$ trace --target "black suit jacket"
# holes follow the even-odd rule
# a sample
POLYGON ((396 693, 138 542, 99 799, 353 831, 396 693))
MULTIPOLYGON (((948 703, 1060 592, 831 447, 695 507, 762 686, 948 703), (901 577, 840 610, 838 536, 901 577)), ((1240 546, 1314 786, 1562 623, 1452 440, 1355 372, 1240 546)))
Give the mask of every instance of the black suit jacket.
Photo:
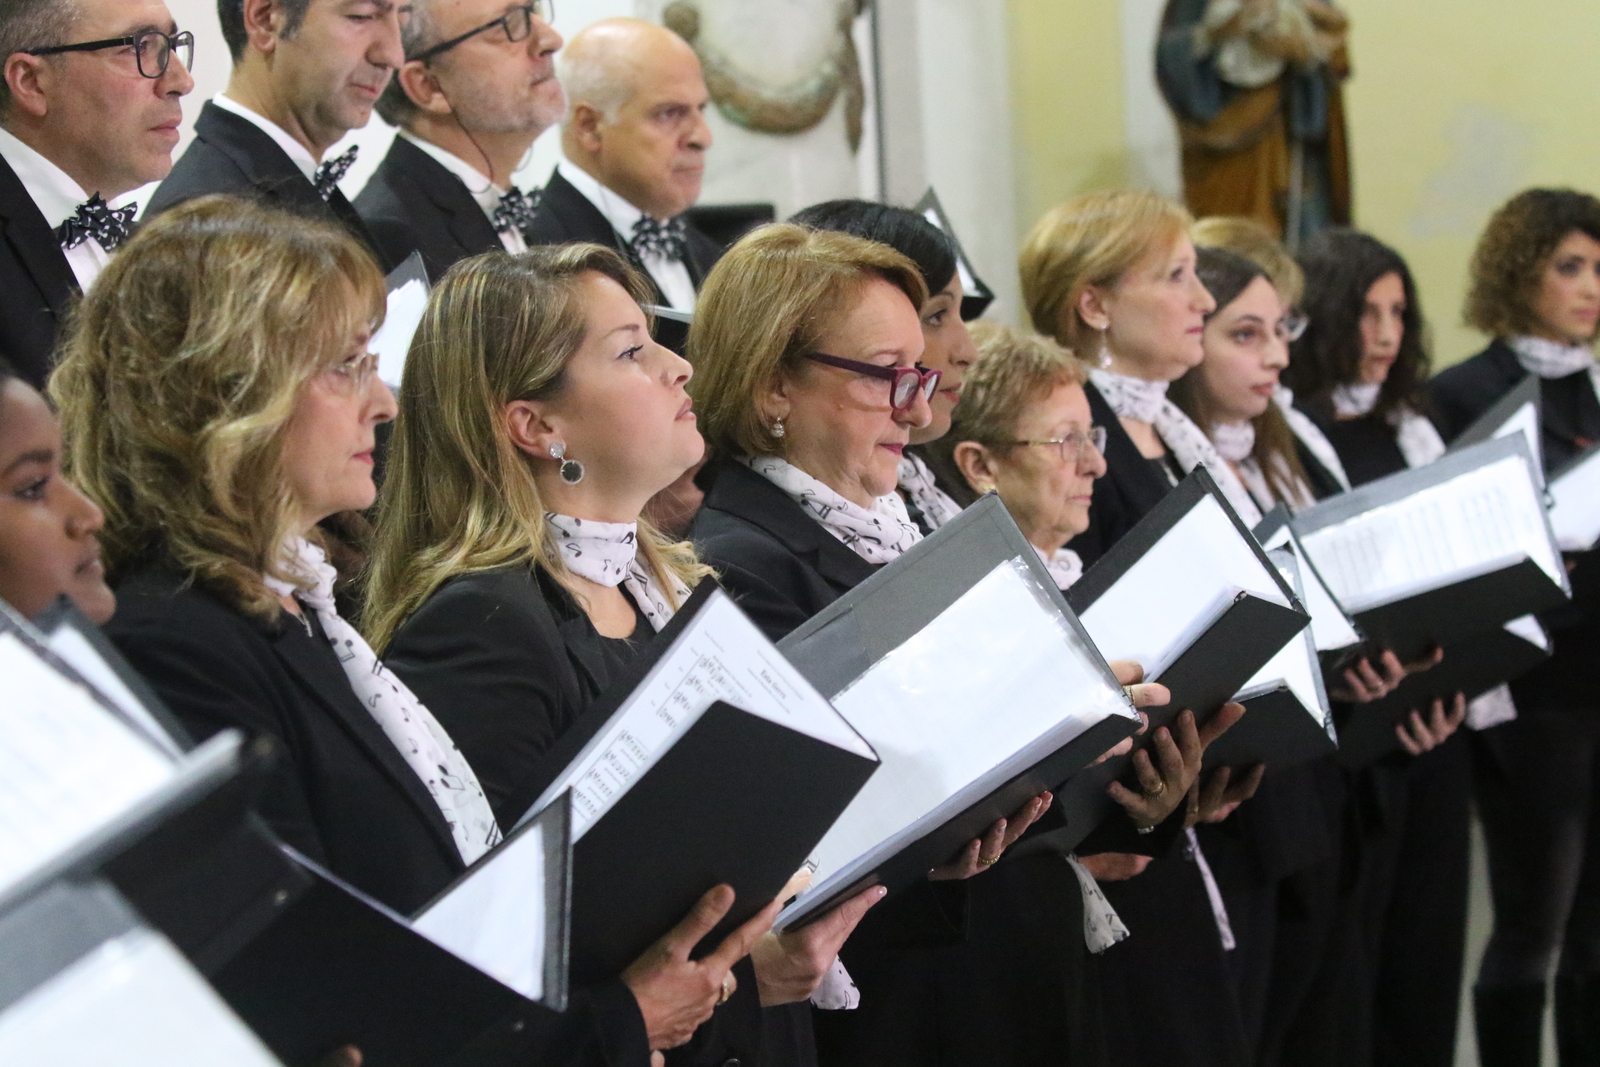
POLYGON ((1066 546, 1079 554, 1086 568, 1094 564, 1172 489, 1171 485, 1140 452, 1109 405, 1092 382, 1085 382, 1084 390, 1091 406, 1091 423, 1105 427, 1107 435, 1105 454, 1107 473, 1095 481, 1092 493, 1089 527, 1066 546))
MULTIPOLYGON (((524 233, 528 243, 548 245, 591 242, 615 249, 624 255, 649 281, 657 304, 665 303, 664 297, 642 263, 598 208, 557 171, 543 190, 540 207, 524 233)), ((699 290, 706 276, 725 249, 686 219, 686 238, 688 246, 686 265, 695 288, 699 290)))
POLYGON ((503 251, 504 246, 485 213, 461 180, 427 153, 404 138, 397 136, 379 167, 353 204, 390 263, 399 264, 416 251, 421 253, 430 279, 436 281, 458 260, 489 252, 503 251))
POLYGON ((269 204, 341 224, 368 247, 385 272, 399 264, 389 261, 353 206, 337 188, 325 202, 308 179, 270 136, 246 119, 207 102, 195 124, 195 138, 156 191, 142 216, 149 219, 185 201, 210 194, 227 194, 259 198, 269 204))
POLYGON ((20 375, 34 387, 42 389, 53 364, 57 335, 79 293, 77 281, 56 237, 25 186, 4 159, 0 157, 0 230, 4 230, 0 247, 0 291, 7 295, 0 303, 0 354, 13 364, 20 375))
POLYGON ((409 914, 434 896, 465 869, 449 828, 426 788, 355 695, 332 648, 285 612, 274 623, 243 615, 209 593, 188 584, 178 570, 158 567, 134 575, 118 585, 118 610, 105 631, 197 740, 229 727, 275 739, 284 753, 262 802, 262 815, 285 842, 400 912, 409 914))

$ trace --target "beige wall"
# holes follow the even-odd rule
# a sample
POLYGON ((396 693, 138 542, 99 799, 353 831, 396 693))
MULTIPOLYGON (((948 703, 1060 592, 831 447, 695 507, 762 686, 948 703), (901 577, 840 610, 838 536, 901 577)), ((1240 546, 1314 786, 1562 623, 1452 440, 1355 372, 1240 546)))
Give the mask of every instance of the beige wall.
MULTIPOLYGON (((1512 7, 1495 0, 1464 0, 1399 3, 1394 0, 1343 0, 1353 19, 1354 78, 1348 86, 1357 222, 1407 255, 1418 278, 1425 311, 1434 325, 1436 362, 1451 363, 1481 348, 1482 339, 1459 324, 1466 265, 1475 238, 1492 209, 1514 191, 1532 184, 1562 184, 1600 190, 1600 88, 1600 17, 1586 0, 1540 0, 1512 7)), ((1141 0, 1010 0, 1019 234, 1047 207, 1072 193, 1130 183, 1153 184, 1128 131, 1154 127, 1154 116, 1129 116, 1127 108, 1150 106, 1125 90, 1123 19, 1141 0)))

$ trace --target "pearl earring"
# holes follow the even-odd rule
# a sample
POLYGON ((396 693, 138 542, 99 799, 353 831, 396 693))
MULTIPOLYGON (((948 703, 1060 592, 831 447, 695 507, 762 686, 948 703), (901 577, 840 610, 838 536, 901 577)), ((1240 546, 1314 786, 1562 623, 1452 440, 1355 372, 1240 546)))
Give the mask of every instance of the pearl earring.
POLYGON ((1098 358, 1098 364, 1101 369, 1109 369, 1112 361, 1107 338, 1109 327, 1109 323, 1099 329, 1100 339, 1100 344, 1098 358))
POLYGON ((774 421, 771 431, 774 437, 781 439, 785 437, 786 431, 782 418, 780 418, 774 421))
POLYGON ((564 483, 571 485, 577 485, 583 479, 585 472, 583 465, 578 461, 565 458, 566 447, 564 442, 556 441, 550 447, 550 453, 552 457, 560 462, 559 474, 564 483))

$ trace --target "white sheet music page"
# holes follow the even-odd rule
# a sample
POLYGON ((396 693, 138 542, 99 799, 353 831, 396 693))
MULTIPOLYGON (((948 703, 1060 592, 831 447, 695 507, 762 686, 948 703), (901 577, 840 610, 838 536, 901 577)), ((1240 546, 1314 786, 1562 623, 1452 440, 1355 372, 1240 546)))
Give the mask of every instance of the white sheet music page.
MULTIPOLYGON (((1236 700, 1242 701, 1286 685, 1319 725, 1326 724, 1329 708, 1321 676, 1321 669, 1313 639, 1307 631, 1292 639, 1249 680, 1236 696, 1236 700)), ((1285 579, 1305 602, 1306 587, 1317 583, 1305 581, 1305 572, 1298 566, 1293 549, 1287 547, 1271 551, 1269 558, 1278 566, 1285 579)))
POLYGON ((1335 524, 1302 535, 1301 543, 1341 605, 1355 614, 1532 558, 1558 585, 1562 580, 1562 563, 1546 532, 1542 502, 1524 458, 1519 455, 1506 457, 1335 524))
POLYGON ((148 738, 174 758, 181 758, 182 751, 169 734, 82 633, 73 626, 63 624, 45 636, 45 645, 68 664, 103 696, 114 704, 145 731, 148 738))
POLYGON ((1147 679, 1153 680, 1214 623, 1241 592, 1288 606, 1273 576, 1215 498, 1208 493, 1079 617, 1106 660, 1137 660, 1145 669, 1147 679))
MULTIPOLYGON (((817 871, 801 900, 855 877, 851 865, 886 845, 918 825, 922 834, 937 827, 923 822, 945 803, 986 778, 998 787, 1109 715, 1132 715, 1120 690, 1103 676, 1098 657, 1040 590, 1029 569, 1017 559, 999 566, 908 641, 895 649, 834 697, 834 706, 866 738, 883 762, 811 855, 817 871)), ((981 800, 981 794, 964 797, 964 804, 981 800)))
POLYGON ((429 294, 428 284, 419 279, 411 279, 389 292, 387 296, 387 310, 384 322, 369 344, 369 350, 378 356, 378 378, 394 389, 399 389, 410 345, 426 311, 429 294))
POLYGON ((89 692, 48 665, 12 633, 0 631, 0 678, 5 678, 6 698, 0 702, 0 891, 39 866, 57 858, 137 802, 148 797, 176 775, 176 763, 93 699, 89 692))
POLYGON ((1521 406, 1495 430, 1492 436, 1498 438, 1521 434, 1528 446, 1531 463, 1530 469, 1536 485, 1542 488, 1545 484, 1543 468, 1542 441, 1537 406, 1531 402, 1521 406))
POLYGON ((536 823, 522 828, 514 837, 497 848, 453 890, 415 918, 411 924, 415 930, 528 999, 537 1001, 543 994, 546 917, 546 874, 544 826, 536 823))
POLYGON ((84 1067, 89 1064, 133 1067, 279 1067, 279 1062, 168 941, 148 928, 136 928, 98 946, 0 1013, 0 1063, 31 1067, 84 1067))
POLYGON ((1301 546, 1286 524, 1273 533, 1263 545, 1267 550, 1282 549, 1293 552, 1298 567, 1299 583, 1298 589, 1302 604, 1311 617, 1311 630, 1316 649, 1321 653, 1346 648, 1359 643, 1363 639, 1314 568, 1308 565, 1301 546))
POLYGON ((1588 552, 1600 539, 1600 450, 1596 450, 1550 483, 1548 489, 1554 503, 1548 515, 1559 546, 1565 552, 1588 552))
POLYGON ((689 728, 712 703, 719 701, 869 758, 873 751, 728 598, 720 591, 712 595, 671 648, 567 769, 530 810, 541 811, 565 790, 572 789, 572 840, 576 842, 689 728))

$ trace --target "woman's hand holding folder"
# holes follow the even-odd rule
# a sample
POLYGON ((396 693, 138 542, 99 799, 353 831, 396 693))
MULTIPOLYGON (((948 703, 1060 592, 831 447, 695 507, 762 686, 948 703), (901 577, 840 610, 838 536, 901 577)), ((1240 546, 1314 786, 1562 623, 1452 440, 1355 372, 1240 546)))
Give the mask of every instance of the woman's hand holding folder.
POLYGON ((1022 836, 1031 825, 1047 811, 1054 797, 1047 791, 1028 801, 1008 819, 997 820, 983 838, 972 840, 955 860, 930 870, 928 876, 931 881, 964 880, 984 871, 996 864, 1005 851, 1022 836))
POLYGON ((738 985, 730 968, 750 952, 757 940, 769 930, 782 905, 775 901, 726 937, 713 952, 695 961, 689 955, 732 907, 736 893, 729 885, 718 885, 707 892, 683 920, 626 970, 622 977, 639 1004, 651 1050, 674 1048, 687 1042, 699 1026, 709 1019, 716 1007, 730 997, 738 985))
POLYGON ((797 929, 777 934, 769 933, 758 939, 751 953, 759 987, 761 1006, 770 1007, 807 1000, 818 989, 847 939, 868 910, 885 896, 887 890, 881 886, 874 886, 846 901, 817 920, 797 929))
POLYGON ((1396 724, 1395 731, 1401 744, 1410 755, 1419 756, 1441 745, 1456 732, 1466 715, 1467 702, 1463 694, 1457 692, 1450 711, 1446 713, 1444 700, 1435 700, 1432 705, 1430 718, 1425 721, 1420 710, 1413 710, 1407 721, 1396 724))

